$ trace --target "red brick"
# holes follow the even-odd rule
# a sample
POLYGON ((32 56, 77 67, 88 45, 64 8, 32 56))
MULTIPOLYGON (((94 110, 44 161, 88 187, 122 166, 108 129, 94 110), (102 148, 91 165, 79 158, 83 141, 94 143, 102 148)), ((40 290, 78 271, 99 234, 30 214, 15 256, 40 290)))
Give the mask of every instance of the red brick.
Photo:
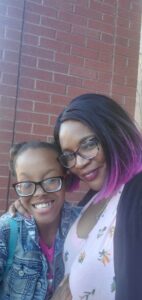
POLYGON ((98 59, 99 53, 98 49, 96 49, 94 48, 93 50, 88 48, 79 47, 75 46, 72 46, 71 53, 73 55, 77 55, 81 57, 87 58, 98 59))
MULTIPOLYGON (((43 4, 48 6, 52 6, 58 8, 62 7, 63 10, 67 10, 67 11, 72 9, 72 8, 74 1, 71 1, 71 3, 67 3, 66 0, 43 0, 43 4)), ((77 0, 77 3, 83 6, 86 6, 87 8, 88 4, 88 0, 77 0)))
POLYGON ((101 37, 102 41, 106 43, 113 44, 114 40, 114 35, 103 33, 102 33, 101 37))
POLYGON ((2 142, 11 141, 12 140, 12 136, 13 132, 11 131, 1 131, 0 129, 0 139, 2 142))
POLYGON ((96 40, 100 40, 100 30, 95 29, 93 28, 89 28, 85 26, 75 25, 72 26, 72 31, 73 33, 77 33, 83 35, 84 35, 85 38, 90 37, 92 37, 96 42, 96 40))
POLYGON ((47 135, 44 136, 43 134, 42 136, 38 134, 29 134, 22 132, 24 133, 17 133, 16 131, 15 136, 15 140, 16 142, 20 142, 32 140, 42 140, 42 141, 47 139, 47 135))
POLYGON ((40 23, 40 15, 38 14, 36 14, 31 11, 25 10, 25 23, 28 22, 28 23, 37 24, 39 25, 40 23))
POLYGON ((88 88, 82 88, 74 87, 74 88, 69 86, 68 88, 67 86, 67 96, 71 97, 69 98, 71 99, 79 95, 84 94, 90 92, 89 86, 88 88))
POLYGON ((84 62, 84 58, 82 57, 81 57, 74 55, 68 55, 63 53, 59 53, 57 52, 55 57, 55 61, 64 63, 69 64, 73 64, 74 66, 74 64, 79 66, 83 66, 84 62))
POLYGON ((37 35, 27 34, 25 33, 23 36, 23 43, 25 44, 37 46, 39 45, 39 37, 37 35))
POLYGON ((33 111, 34 105, 34 101, 30 100, 31 101, 26 101, 25 99, 23 100, 19 99, 17 105, 17 109, 20 110, 29 111, 33 111))
POLYGON ((110 89, 110 85, 109 83, 99 82, 91 80, 89 80, 85 79, 83 82, 83 88, 89 89, 90 91, 91 93, 91 91, 97 93, 95 92, 100 93, 109 94, 110 89))
POLYGON ((114 26, 114 19, 113 22, 111 24, 107 24, 101 20, 102 21, 92 20, 93 19, 89 20, 88 25, 88 27, 97 31, 101 32, 101 31, 105 33, 112 34, 114 34, 115 27, 114 26))
POLYGON ((92 11, 94 10, 98 12, 105 13, 112 15, 116 13, 116 7, 111 5, 99 3, 96 1, 91 1, 90 3, 90 7, 92 10, 92 11))
MULTIPOLYGON (((9 175, 9 173, 8 166, 1 166, 0 169, 0 178, 1 176, 4 177, 9 175)), ((2 187, 1 190, 2 192, 2 187)))
POLYGON ((112 68, 112 62, 108 63, 110 62, 106 63, 108 62, 103 62, 95 60, 90 59, 86 59, 85 62, 85 68, 87 68, 91 70, 92 69, 96 71, 97 72, 106 72, 112 68))
POLYGON ((38 68, 42 69, 51 70, 49 71, 54 71, 62 73, 67 73, 68 71, 68 65, 64 63, 59 63, 50 61, 43 59, 38 59, 38 68))
POLYGON ((16 122, 15 130, 18 134, 19 132, 24 133, 22 132, 26 133, 32 133, 32 124, 30 123, 20 122, 16 122))
MULTIPOLYGON (((0 120, 0 128, 1 132, 3 130, 9 131, 13 130, 13 119, 12 121, 1 119, 0 120)), ((0 147, 1 149, 1 145, 0 147)))
POLYGON ((30 55, 26 55, 22 54, 21 60, 21 64, 29 67, 36 67, 37 63, 37 58, 30 55))
POLYGON ((61 84, 63 85, 60 84, 47 82, 36 80, 36 89, 42 91, 47 91, 49 93, 58 93, 65 94, 66 89, 65 85, 61 84))
POLYGON ((48 28, 40 25, 40 26, 38 25, 27 23, 26 22, 25 27, 24 29, 26 33, 34 34, 34 35, 47 37, 51 38, 55 38, 56 30, 51 29, 53 28, 48 28))
POLYGON ((80 14, 76 15, 78 14, 74 14, 68 13, 64 11, 60 11, 59 14, 59 19, 64 20, 66 22, 68 22, 72 24, 75 24, 87 26, 87 18, 83 16, 80 16, 80 14))
POLYGON ((49 111, 43 113, 33 112, 35 113, 30 112, 26 112, 26 115, 24 111, 17 111, 17 121, 32 123, 35 123, 39 124, 37 123, 41 124, 40 123, 44 124, 48 124, 48 115, 45 114, 49 111))
POLYGON ((29 89, 33 90, 35 85, 35 80, 31 78, 24 77, 20 77, 19 82, 20 87, 22 88, 29 89))
POLYGON ((112 88, 112 91, 115 95, 115 93, 118 94, 123 95, 133 97, 131 96, 135 97, 136 93, 136 92, 135 88, 126 86, 122 86, 121 84, 121 88, 120 90, 120 85, 116 85, 114 84, 112 88))
POLYGON ((27 55, 32 56, 50 59, 53 59, 54 52, 52 50, 44 49, 37 47, 29 45, 23 45, 22 49, 22 53, 27 55))
POLYGON ((81 46, 85 46, 85 37, 83 35, 70 33, 58 32, 57 30, 57 36, 56 34, 57 40, 65 42, 63 41, 66 41, 66 43, 73 44, 81 46))
POLYGON ((2 118, 4 120, 8 120, 13 121, 14 117, 15 113, 14 115, 14 110, 9 108, 10 107, 7 108, 5 107, 1 107, 0 110, 0 118, 2 118))
MULTIPOLYGON (((69 32, 71 31, 71 24, 68 23, 61 20, 53 19, 45 16, 41 16, 41 25, 47 26, 45 27, 47 28, 42 27, 40 28, 44 28, 45 33, 47 29, 48 31, 48 28, 50 28, 62 31, 69 32)), ((46 36, 46 34, 43 35, 46 36)))
MULTIPOLYGON (((47 103, 48 104, 44 103, 35 103, 35 106, 34 111, 37 113, 41 113, 48 114, 46 113, 51 114, 49 113, 54 114, 56 115, 60 113, 60 104, 58 105, 51 104, 47 103)), ((46 126, 48 124, 47 121, 45 122, 46 126)), ((35 123, 39 123, 36 121, 35 119, 35 123)), ((43 116, 47 118, 47 116, 44 116, 43 114, 43 116)))
POLYGON ((70 48, 72 47, 68 44, 58 41, 48 39, 44 38, 41 37, 40 40, 40 44, 39 46, 47 49, 51 49, 56 51, 66 53, 70 53, 70 48))
POLYGON ((21 68, 21 76, 26 76, 30 78, 39 79, 44 80, 51 81, 53 77, 52 76, 52 72, 50 72, 46 70, 36 69, 38 68, 34 69, 36 68, 29 68, 24 66, 22 67, 21 68))
POLYGON ((50 97, 49 93, 48 92, 30 91, 32 90, 22 89, 20 87, 19 92, 19 99, 22 100, 20 99, 30 100, 45 102, 49 101, 50 97))
POLYGON ((38 13, 36 14, 43 15, 53 17, 55 17, 56 19, 57 14, 57 10, 53 8, 51 8, 41 5, 36 4, 32 2, 28 1, 27 5, 26 6, 26 10, 28 11, 32 11, 34 13, 38 13))
POLYGON ((50 126, 49 128, 49 125, 40 125, 34 124, 33 127, 32 133, 35 134, 46 136, 49 135, 47 136, 51 135, 49 136, 53 135, 53 130, 50 126))
POLYGON ((0 153, 4 153, 9 152, 11 145, 11 141, 6 142, 8 141, 4 142, 1 141, 0 144, 0 153))
POLYGON ((79 67, 75 66, 70 66, 70 73, 71 75, 75 75, 81 78, 88 78, 96 80, 97 78, 97 74, 95 70, 88 69, 84 67, 84 68, 79 67))
POLYGON ((67 95, 53 95, 55 94, 51 95, 51 104, 57 104, 64 107, 64 106, 68 104, 66 103, 69 103, 70 99, 70 97, 65 96, 67 95))
MULTIPOLYGON (((78 5, 78 7, 76 4, 75 9, 75 14, 79 14, 77 15, 81 16, 79 15, 84 16, 87 18, 90 18, 91 20, 91 18, 99 20, 102 20, 102 14, 103 16, 102 12, 91 8, 86 8, 78 5)), ((92 6, 92 1, 91 4, 92 6)))
POLYGON ((82 84, 82 80, 80 78, 73 76, 69 76, 61 74, 55 73, 54 75, 54 79, 55 83, 61 83, 67 85, 80 86, 81 88, 82 84))
MULTIPOLYGON (((4 153, 2 154, 1 152, 0 157, 0 168, 2 164, 3 165, 7 165, 8 161, 9 161, 9 157, 8 153, 4 153)), ((0 185, 1 187, 1 183, 0 185)), ((7 186, 6 184, 5 186, 7 186)), ((4 178, 3 177, 3 179, 4 179, 4 178)), ((7 184, 7 181, 6 182, 7 184)))

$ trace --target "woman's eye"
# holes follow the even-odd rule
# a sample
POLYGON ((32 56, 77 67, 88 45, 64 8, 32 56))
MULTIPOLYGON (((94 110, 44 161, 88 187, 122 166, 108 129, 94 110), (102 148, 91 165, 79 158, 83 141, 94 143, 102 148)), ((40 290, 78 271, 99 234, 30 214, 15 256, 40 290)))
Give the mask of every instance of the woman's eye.
POLYGON ((91 148, 95 146, 96 146, 96 142, 93 140, 95 139, 91 140, 93 139, 86 141, 85 143, 81 145, 81 149, 86 149, 91 148))

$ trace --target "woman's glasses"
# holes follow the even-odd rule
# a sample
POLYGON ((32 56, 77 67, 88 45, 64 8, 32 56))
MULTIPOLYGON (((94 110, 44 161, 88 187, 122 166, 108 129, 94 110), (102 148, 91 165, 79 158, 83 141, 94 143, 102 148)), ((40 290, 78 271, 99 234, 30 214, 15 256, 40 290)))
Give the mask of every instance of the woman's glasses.
POLYGON ((59 160, 62 165, 67 168, 71 168, 75 166, 76 162, 76 159, 77 155, 78 155, 83 158, 89 160, 95 157, 97 154, 99 150, 99 140, 95 137, 88 137, 90 138, 86 138, 82 143, 81 142, 79 147, 75 152, 65 151, 59 156, 59 160))
POLYGON ((49 193, 60 191, 62 187, 63 183, 64 177, 60 176, 56 177, 54 177, 42 180, 38 182, 29 181, 25 181, 14 183, 13 186, 18 196, 23 197, 29 196, 33 196, 36 190, 37 186, 40 186, 43 190, 44 192, 49 193))

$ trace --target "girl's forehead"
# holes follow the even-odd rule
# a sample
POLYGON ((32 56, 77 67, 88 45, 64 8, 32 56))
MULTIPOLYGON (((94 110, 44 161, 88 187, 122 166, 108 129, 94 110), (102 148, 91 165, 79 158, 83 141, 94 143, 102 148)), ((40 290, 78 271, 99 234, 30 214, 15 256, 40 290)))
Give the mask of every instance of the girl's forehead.
POLYGON ((52 149, 40 148, 36 148, 34 149, 30 148, 20 153, 17 157, 16 161, 16 165, 21 165, 21 167, 24 167, 24 165, 30 165, 38 167, 42 164, 42 168, 44 165, 45 163, 46 167, 50 166, 51 167, 53 165, 55 167, 61 168, 60 164, 58 160, 58 153, 52 149))

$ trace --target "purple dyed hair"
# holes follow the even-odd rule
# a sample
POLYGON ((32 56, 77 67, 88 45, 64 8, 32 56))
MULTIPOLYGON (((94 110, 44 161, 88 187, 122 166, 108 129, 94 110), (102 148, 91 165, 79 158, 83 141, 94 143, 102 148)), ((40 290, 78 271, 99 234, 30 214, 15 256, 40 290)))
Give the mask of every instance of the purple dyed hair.
POLYGON ((142 135, 138 130, 134 123, 124 109, 113 100, 105 95, 95 94, 85 94, 80 96, 79 96, 72 100, 58 118, 55 126, 54 135, 57 145, 61 148, 59 139, 59 135, 60 127, 62 123, 68 120, 75 120, 81 122, 93 130, 97 136, 103 148, 106 160, 107 168, 107 174, 106 179, 103 186, 101 190, 98 194, 98 199, 104 197, 108 197, 115 193, 120 187, 123 184, 127 182, 136 174, 142 170, 142 135))

